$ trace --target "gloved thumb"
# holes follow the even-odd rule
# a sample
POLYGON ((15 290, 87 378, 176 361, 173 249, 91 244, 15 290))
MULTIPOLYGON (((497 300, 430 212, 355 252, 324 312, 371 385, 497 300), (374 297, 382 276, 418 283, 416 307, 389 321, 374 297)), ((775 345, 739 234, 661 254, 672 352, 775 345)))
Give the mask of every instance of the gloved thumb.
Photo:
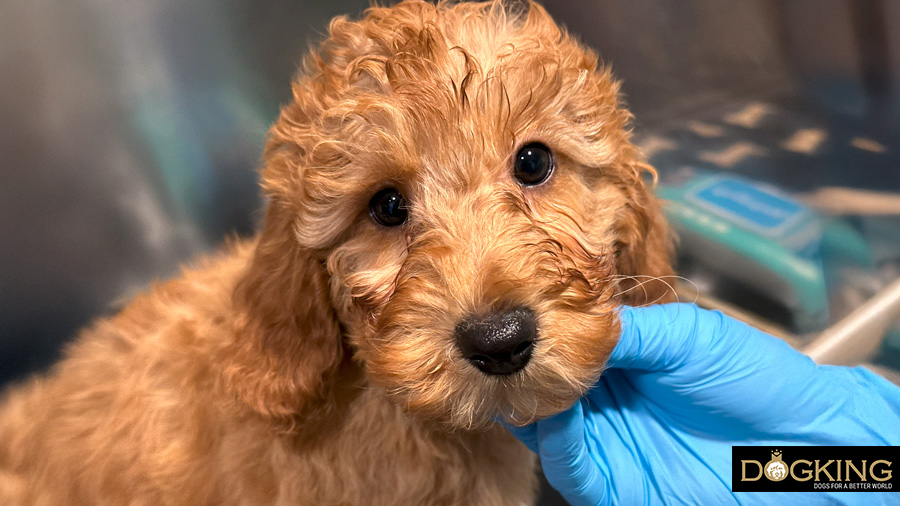
POLYGON ((602 475, 599 465, 592 459, 585 437, 584 403, 582 399, 569 409, 554 416, 537 422, 537 438, 540 458, 544 473, 549 483, 563 494, 572 506, 594 506, 607 503, 610 497, 608 478, 602 475))

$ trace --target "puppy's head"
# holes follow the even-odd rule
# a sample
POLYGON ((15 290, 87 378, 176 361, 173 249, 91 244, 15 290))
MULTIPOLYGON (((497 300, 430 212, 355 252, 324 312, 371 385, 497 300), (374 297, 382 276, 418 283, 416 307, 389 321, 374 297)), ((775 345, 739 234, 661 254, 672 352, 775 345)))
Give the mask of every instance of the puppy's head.
POLYGON ((362 21, 333 20, 329 38, 309 55, 293 88, 294 97, 271 130, 262 178, 269 204, 267 223, 252 263, 236 294, 240 330, 228 376, 242 398, 262 412, 284 416, 299 413, 328 396, 351 366, 360 369, 412 414, 459 428, 483 427, 498 417, 522 424, 566 408, 597 379, 618 337, 617 304, 649 304, 664 297, 666 285, 648 278, 670 274, 666 228, 644 178, 649 169, 628 139, 630 115, 621 105, 617 84, 591 53, 558 27, 541 7, 532 3, 517 11, 498 2, 479 4, 404 2, 392 8, 371 8, 362 21))

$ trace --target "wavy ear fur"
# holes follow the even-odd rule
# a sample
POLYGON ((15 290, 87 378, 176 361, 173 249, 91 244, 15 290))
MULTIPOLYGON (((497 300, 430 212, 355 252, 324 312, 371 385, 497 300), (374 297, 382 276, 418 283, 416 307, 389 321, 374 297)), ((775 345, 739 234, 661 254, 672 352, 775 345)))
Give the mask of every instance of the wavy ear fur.
POLYGON ((329 405, 325 400, 330 398, 338 382, 336 378, 346 356, 340 330, 328 293, 328 277, 322 260, 296 243, 292 230, 292 214, 275 199, 269 205, 266 225, 247 270, 234 291, 235 337, 223 353, 225 383, 232 393, 258 413, 272 418, 293 419, 329 405))
POLYGON ((652 186, 644 180, 643 175, 648 173, 656 177, 655 169, 645 163, 635 162, 633 172, 636 176, 628 190, 630 202, 618 220, 617 274, 633 277, 620 282, 620 291, 622 295, 622 302, 634 306, 675 301, 671 278, 656 279, 660 277, 667 277, 673 274, 672 262, 673 240, 658 199, 652 192, 652 186))

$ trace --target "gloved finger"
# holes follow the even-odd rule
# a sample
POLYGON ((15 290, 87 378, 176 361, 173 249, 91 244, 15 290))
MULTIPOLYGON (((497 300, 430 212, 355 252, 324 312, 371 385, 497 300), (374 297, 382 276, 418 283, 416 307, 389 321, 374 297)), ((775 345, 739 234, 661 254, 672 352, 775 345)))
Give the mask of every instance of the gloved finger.
POLYGON ((682 361, 685 354, 689 352, 698 330, 703 310, 692 304, 667 304, 636 308, 624 306, 619 313, 622 329, 621 336, 608 361, 607 367, 634 368, 652 371, 663 371, 682 361))
POLYGON ((571 408, 550 418, 537 422, 537 430, 540 459, 544 473, 549 483, 564 495, 573 506, 602 504, 607 502, 609 495, 608 486, 597 463, 592 459, 585 438, 585 417, 581 400, 571 408))
POLYGON ((501 424, 514 436, 528 447, 532 452, 537 453, 539 452, 538 439, 537 425, 536 423, 520 427, 513 426, 501 420, 501 424))
POLYGON ((605 476, 610 495, 619 504, 645 504, 643 480, 647 469, 639 463, 642 461, 639 450, 640 444, 635 438, 644 432, 643 428, 636 426, 634 419, 629 420, 625 413, 633 414, 636 406, 628 402, 634 399, 628 396, 637 393, 624 387, 624 370, 613 369, 604 373, 600 380, 585 396, 586 410, 591 415, 585 417, 587 443, 605 476), (614 474, 614 480, 609 473, 611 469, 614 474))
POLYGON ((634 407, 624 408, 620 398, 626 396, 625 401, 631 400, 636 404, 641 401, 636 398, 637 394, 625 379, 625 371, 618 369, 613 369, 604 372, 599 381, 585 394, 584 398, 595 414, 590 418, 595 424, 598 419, 605 420, 609 426, 610 433, 596 433, 599 440, 607 443, 614 438, 621 439, 623 434, 627 434, 628 423, 624 416, 624 412, 634 412, 634 407))
POLYGON ((619 341, 610 356, 607 367, 639 369, 649 371, 670 371, 694 359, 704 359, 708 362, 715 362, 718 357, 725 357, 742 359, 749 355, 764 357, 778 357, 774 361, 786 368, 799 367, 807 370, 814 365, 809 358, 798 352, 791 350, 783 341, 719 312, 703 309, 693 304, 675 303, 636 308, 623 306, 619 313, 622 329, 619 341))
POLYGON ((785 342, 716 311, 708 311, 691 304, 667 304, 641 308, 624 307, 620 313, 622 325, 621 339, 611 354, 608 366, 615 368, 629 368, 652 372, 666 372, 665 377, 637 376, 631 378, 634 387, 644 393, 652 392, 657 403, 665 404, 672 415, 680 415, 681 420, 695 425, 704 421, 695 417, 692 406, 700 406, 729 414, 729 420, 743 422, 731 430, 762 429, 779 433, 791 433, 801 429, 795 421, 806 417, 782 417, 783 411, 813 415, 838 409, 833 399, 841 397, 828 393, 834 386, 811 359, 793 349, 785 342), (692 398, 691 405, 680 402, 687 394, 692 398))

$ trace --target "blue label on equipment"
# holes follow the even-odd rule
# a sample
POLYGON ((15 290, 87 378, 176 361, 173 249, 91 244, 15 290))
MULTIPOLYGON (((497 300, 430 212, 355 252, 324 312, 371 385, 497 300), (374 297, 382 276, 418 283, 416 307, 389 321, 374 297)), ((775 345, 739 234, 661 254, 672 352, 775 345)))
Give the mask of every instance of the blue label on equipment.
POLYGON ((805 213, 806 208, 784 196, 738 179, 721 178, 695 193, 691 196, 718 214, 723 215, 738 223, 770 234, 784 227, 805 213))

